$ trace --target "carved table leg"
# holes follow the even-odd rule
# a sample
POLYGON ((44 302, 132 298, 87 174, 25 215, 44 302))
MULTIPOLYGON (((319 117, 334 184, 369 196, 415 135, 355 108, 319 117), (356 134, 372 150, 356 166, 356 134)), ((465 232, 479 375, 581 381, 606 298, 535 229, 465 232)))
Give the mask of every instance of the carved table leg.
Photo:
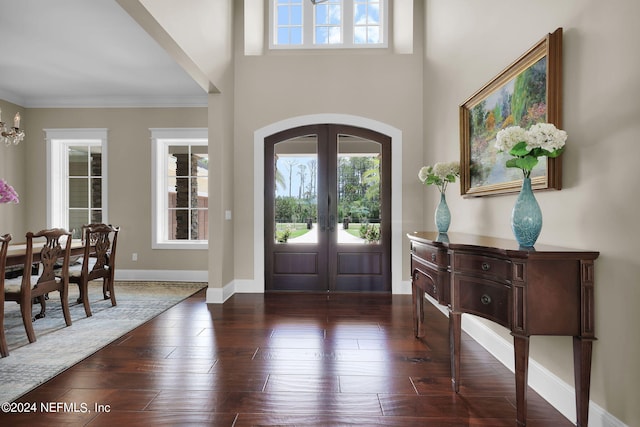
POLYGON ((593 339, 574 336, 573 339, 574 365, 574 374, 576 394, 576 403, 577 427, 587 427, 588 423, 589 401, 590 380, 591 370, 592 348, 593 339))
POLYGON ((514 341, 515 370, 516 390, 516 396, 517 416, 516 420, 518 426, 526 426, 527 401, 527 388, 528 368, 529 346, 529 337, 527 336, 513 335, 514 341))
POLYGON ((457 313, 450 310, 449 315, 450 350, 451 366, 451 378, 453 391, 457 393, 459 392, 460 359, 461 335, 461 313, 457 313))
POLYGON ((424 293, 419 287, 412 283, 413 320, 414 332, 414 337, 424 337, 424 293))

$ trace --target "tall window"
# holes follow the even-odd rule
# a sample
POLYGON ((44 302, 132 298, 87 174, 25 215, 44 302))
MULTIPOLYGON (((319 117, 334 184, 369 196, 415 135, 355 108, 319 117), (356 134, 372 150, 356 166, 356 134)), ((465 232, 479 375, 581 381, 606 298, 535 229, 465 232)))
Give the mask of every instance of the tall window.
POLYGON ((89 223, 107 222, 107 208, 106 153, 107 129, 45 129, 47 144, 48 172, 47 189, 47 223, 49 227, 60 227, 73 231, 73 238, 81 238, 82 226, 89 223))
POLYGON ((208 244, 208 148, 207 129, 151 129, 153 145, 153 179, 154 183, 153 200, 153 249, 206 249, 208 244))
POLYGON ((310 0, 270 0, 270 47, 274 49, 319 48, 335 47, 342 48, 387 47, 387 8, 388 0, 320 0, 314 3, 310 0))

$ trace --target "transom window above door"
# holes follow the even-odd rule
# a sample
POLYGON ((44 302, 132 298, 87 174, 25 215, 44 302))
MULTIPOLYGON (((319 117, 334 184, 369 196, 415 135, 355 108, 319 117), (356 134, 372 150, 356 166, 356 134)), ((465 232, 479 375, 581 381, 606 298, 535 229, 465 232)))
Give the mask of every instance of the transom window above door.
POLYGON ((387 10, 388 0, 270 0, 270 44, 271 49, 330 48, 386 48, 388 43, 387 36, 387 10))

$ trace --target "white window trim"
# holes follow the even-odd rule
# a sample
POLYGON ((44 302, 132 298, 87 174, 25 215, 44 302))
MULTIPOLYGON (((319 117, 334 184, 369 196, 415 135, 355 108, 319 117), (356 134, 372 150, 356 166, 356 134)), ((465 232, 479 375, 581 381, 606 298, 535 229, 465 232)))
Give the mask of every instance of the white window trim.
POLYGON ((208 240, 172 241, 168 239, 166 227, 168 210, 166 192, 168 186, 166 169, 168 150, 168 145, 190 145, 199 144, 208 145, 208 128, 151 128, 152 154, 152 249, 171 249, 204 250, 208 249, 208 240))
POLYGON ((287 44, 283 45, 274 43, 275 19, 275 9, 274 4, 276 0, 269 0, 269 13, 267 21, 269 33, 269 49, 274 50, 326 49, 383 49, 389 46, 389 0, 380 0, 380 6, 382 42, 377 44, 366 44, 368 43, 357 44, 353 42, 353 32, 354 28, 353 21, 353 0, 343 0, 342 35, 342 43, 338 44, 315 44, 314 5, 308 0, 303 0, 303 43, 299 45, 287 44))
POLYGON ((108 184, 107 173, 108 169, 107 148, 107 128, 70 128, 68 129, 44 129, 46 137, 47 165, 47 199, 46 203, 47 215, 46 222, 48 228, 56 227, 69 228, 67 212, 68 202, 68 186, 64 183, 68 170, 68 165, 65 154, 68 146, 83 145, 101 146, 102 156, 102 193, 101 198, 102 222, 108 223, 108 184))

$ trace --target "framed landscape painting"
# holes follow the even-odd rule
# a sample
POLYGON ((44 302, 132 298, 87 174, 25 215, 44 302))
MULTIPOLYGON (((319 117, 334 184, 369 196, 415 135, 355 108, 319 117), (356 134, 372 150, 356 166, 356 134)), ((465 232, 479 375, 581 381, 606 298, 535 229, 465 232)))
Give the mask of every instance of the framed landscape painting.
MULTIPOLYGON (((507 127, 517 125, 525 129, 536 123, 547 122, 561 128, 562 31, 561 27, 549 34, 474 94, 460 106, 461 182, 461 195, 471 197, 513 193, 520 190, 522 179, 522 173, 519 169, 506 167, 505 162, 511 157, 506 153, 499 153, 494 146, 497 132, 507 127)), ((561 189, 562 156, 554 159, 543 157, 531 173, 533 189, 561 189)))

